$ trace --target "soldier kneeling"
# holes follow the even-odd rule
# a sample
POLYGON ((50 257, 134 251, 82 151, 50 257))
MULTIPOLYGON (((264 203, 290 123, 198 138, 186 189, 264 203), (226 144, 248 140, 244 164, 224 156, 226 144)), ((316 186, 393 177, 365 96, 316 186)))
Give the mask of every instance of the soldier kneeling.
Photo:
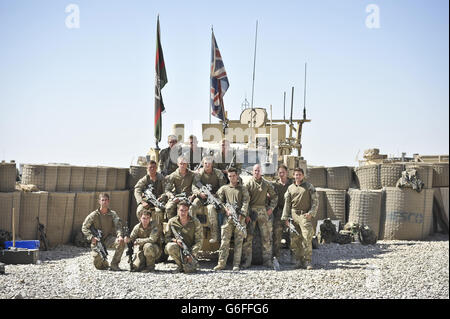
POLYGON ((162 229, 157 219, 153 220, 149 211, 143 211, 140 217, 140 223, 135 226, 132 231, 130 237, 130 241, 136 246, 138 246, 138 251, 135 255, 133 263, 131 266, 131 271, 140 271, 147 273, 155 270, 155 261, 161 256, 161 241, 162 229))
POLYGON ((203 236, 203 230, 200 221, 195 217, 189 216, 189 205, 185 202, 180 202, 178 205, 178 210, 177 215, 168 221, 168 230, 165 235, 166 244, 165 248, 165 252, 174 260, 178 267, 176 272, 182 272, 189 273, 194 272, 198 269, 198 264, 196 257, 201 247, 203 236))

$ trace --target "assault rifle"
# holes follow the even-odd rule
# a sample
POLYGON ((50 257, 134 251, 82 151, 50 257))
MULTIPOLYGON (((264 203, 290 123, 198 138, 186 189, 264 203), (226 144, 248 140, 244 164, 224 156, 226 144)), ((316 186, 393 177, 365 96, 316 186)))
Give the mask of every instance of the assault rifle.
POLYGON ((210 184, 204 185, 200 182, 198 182, 197 185, 201 192, 207 195, 207 204, 215 205, 213 206, 217 209, 220 209, 222 205, 222 203, 211 193, 212 189, 212 187, 210 184))
POLYGON ((244 235, 245 238, 247 234, 246 230, 246 227, 245 227, 240 223, 239 218, 239 214, 236 210, 236 205, 228 204, 230 203, 225 203, 224 206, 230 213, 229 219, 231 219, 235 225, 244 235))
POLYGON ((171 227, 172 232, 174 235, 177 241, 180 241, 182 245, 182 247, 180 247, 182 263, 185 263, 185 257, 190 257, 194 260, 197 261, 197 260, 192 254, 188 247, 185 243, 183 238, 180 233, 178 233, 175 229, 173 225, 171 227))
POLYGON ((153 192, 153 188, 154 189, 152 184, 150 184, 146 190, 145 189, 144 194, 146 198, 146 202, 153 205, 153 206, 163 210, 165 209, 165 205, 159 201, 156 197, 153 192))
POLYGON ((296 229, 293 223, 293 219, 291 218, 289 218, 288 221, 289 221, 288 228, 291 233, 295 233, 296 235, 300 236, 300 235, 296 229))
POLYGON ((36 217, 38 226, 38 232, 40 241, 43 243, 43 250, 46 251, 48 250, 49 245, 47 237, 45 231, 45 227, 44 225, 40 223, 39 218, 40 217, 36 217))
POLYGON ((98 230, 92 225, 90 228, 92 235, 98 239, 99 239, 96 243, 96 247, 93 249, 96 251, 102 256, 103 260, 107 260, 107 257, 108 253, 106 248, 103 242, 102 241, 102 237, 103 235, 101 230, 99 228, 98 230))
MULTIPOLYGON (((127 247, 126 256, 128 256, 128 262, 130 267, 130 271, 132 271, 134 270, 134 266, 133 261, 134 261, 133 257, 134 253, 134 242, 130 240, 127 244, 127 247)), ((124 236, 130 238, 130 232, 128 227, 124 225, 123 230, 124 236)))
POLYGON ((230 213, 229 217, 233 222, 238 229, 244 233, 244 236, 246 236, 246 228, 240 224, 239 219, 239 215, 236 209, 235 205, 230 204, 228 203, 224 204, 216 197, 211 193, 211 189, 212 189, 210 184, 204 185, 202 185, 199 181, 196 186, 200 188, 201 192, 205 193, 208 197, 207 198, 207 204, 213 204, 216 209, 220 209, 223 207, 227 209, 230 213))
POLYGON ((189 199, 189 198, 185 192, 178 194, 173 197, 172 200, 173 201, 175 201, 177 199, 180 201, 184 201, 188 203, 189 206, 193 204, 192 203, 189 199))
POLYGON ((226 170, 228 171, 233 165, 234 167, 234 163, 233 162, 236 156, 236 152, 235 154, 234 152, 233 157, 231 161, 227 167, 226 170))

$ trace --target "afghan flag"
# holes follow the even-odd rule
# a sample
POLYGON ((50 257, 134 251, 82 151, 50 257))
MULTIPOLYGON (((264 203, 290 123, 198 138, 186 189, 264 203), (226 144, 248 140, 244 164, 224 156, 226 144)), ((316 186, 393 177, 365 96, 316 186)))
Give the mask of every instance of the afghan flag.
POLYGON ((161 115, 165 110, 163 100, 161 94, 161 90, 166 84, 168 82, 166 72, 163 54, 161 46, 160 37, 160 33, 159 16, 158 14, 157 23, 157 32, 156 51, 155 72, 156 70, 155 85, 155 133, 156 145, 161 141, 162 123, 162 119, 161 115))

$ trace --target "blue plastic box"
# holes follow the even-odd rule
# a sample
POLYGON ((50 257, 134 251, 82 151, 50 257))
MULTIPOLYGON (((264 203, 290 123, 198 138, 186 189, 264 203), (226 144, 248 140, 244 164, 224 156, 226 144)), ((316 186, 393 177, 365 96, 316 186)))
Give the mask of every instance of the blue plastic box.
MULTIPOLYGON (((20 240, 15 242, 15 247, 20 248, 35 249, 39 249, 40 245, 40 241, 38 240, 20 240)), ((5 249, 8 249, 13 246, 13 242, 11 241, 5 241, 5 249)))

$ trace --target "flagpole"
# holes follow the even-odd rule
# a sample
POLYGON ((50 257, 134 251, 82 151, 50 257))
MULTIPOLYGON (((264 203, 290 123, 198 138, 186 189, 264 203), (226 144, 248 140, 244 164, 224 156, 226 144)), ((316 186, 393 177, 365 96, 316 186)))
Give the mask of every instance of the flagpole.
POLYGON ((253 121, 254 113, 253 115, 254 107, 253 103, 254 97, 254 90, 255 74, 256 58, 257 38, 258 25, 258 21, 257 19, 256 24, 255 40, 254 59, 253 71, 252 88, 251 108, 251 134, 249 144, 252 145, 253 139, 253 131, 254 119, 253 121))
MULTIPOLYGON (((209 99, 208 103, 209 107, 209 124, 211 124, 211 115, 212 111, 211 98, 211 79, 210 77, 209 90, 209 99)), ((212 31, 211 40, 211 48, 213 45, 213 25, 211 25, 211 33, 212 31)), ((211 65, 210 67, 210 73, 211 71, 211 65)))

